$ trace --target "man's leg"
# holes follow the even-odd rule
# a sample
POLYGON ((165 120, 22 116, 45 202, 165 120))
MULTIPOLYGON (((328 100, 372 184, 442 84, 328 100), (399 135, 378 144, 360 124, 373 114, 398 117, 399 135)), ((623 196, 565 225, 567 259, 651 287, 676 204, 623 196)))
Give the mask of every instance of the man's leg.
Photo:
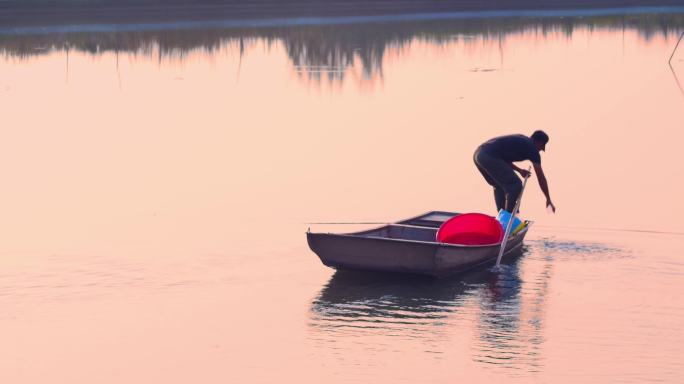
POLYGON ((495 201, 497 208, 497 212, 501 210, 501 209, 505 209, 506 203, 506 195, 503 189, 503 188, 496 186, 498 187, 494 187, 494 191, 495 201))
POLYGON ((522 184, 516 175, 516 181, 508 184, 504 186, 505 200, 505 208, 507 211, 512 213, 515 208, 516 203, 522 189, 522 184))
POLYGON ((493 187, 495 201, 497 212, 505 207, 506 200, 506 196, 503 188, 498 185, 495 180, 490 177, 487 171, 479 164, 478 159, 480 151, 476 151, 474 155, 474 162, 477 168, 482 175, 485 179, 488 184, 493 187))
POLYGON ((504 208, 511 213, 514 208, 518 197, 522 188, 522 183, 508 163, 500 159, 492 157, 485 153, 477 151, 474 157, 475 162, 478 168, 490 185, 494 186, 495 190, 495 198, 498 209, 504 208))

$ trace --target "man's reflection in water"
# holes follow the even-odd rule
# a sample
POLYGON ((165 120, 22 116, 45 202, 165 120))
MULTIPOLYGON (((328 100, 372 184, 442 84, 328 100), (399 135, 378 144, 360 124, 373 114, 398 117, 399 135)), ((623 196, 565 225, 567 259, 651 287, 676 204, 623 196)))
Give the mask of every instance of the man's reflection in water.
POLYGON ((521 369, 527 372, 539 370, 540 362, 539 347, 542 341, 543 310, 551 264, 549 260, 542 260, 537 256, 528 254, 524 259, 517 258, 502 264, 502 270, 495 272, 484 268, 451 278, 438 280, 413 276, 341 271, 336 272, 312 303, 310 326, 315 339, 329 341, 338 338, 360 336, 401 338, 414 341, 418 338, 442 353, 454 346, 450 343, 462 343, 449 336, 467 327, 475 337, 471 350, 473 360, 491 367, 521 369), (525 267, 529 281, 521 280, 521 264, 525 267))
POLYGON ((539 371, 541 364, 540 346, 543 341, 542 333, 544 305, 548 291, 547 287, 552 265, 550 258, 542 260, 539 255, 532 253, 525 258, 503 267, 499 274, 491 274, 486 283, 486 289, 481 290, 478 295, 479 313, 477 324, 476 339, 474 343, 473 359, 478 362, 502 368, 520 369, 524 367, 525 373, 539 371), (521 273, 524 270, 530 279, 522 280, 521 273))

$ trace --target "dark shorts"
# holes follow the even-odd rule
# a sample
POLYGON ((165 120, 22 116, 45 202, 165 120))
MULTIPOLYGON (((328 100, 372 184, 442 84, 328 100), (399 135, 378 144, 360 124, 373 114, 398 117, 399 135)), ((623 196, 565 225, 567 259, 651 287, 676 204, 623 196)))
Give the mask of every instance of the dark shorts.
POLYGON ((494 189, 496 205, 498 210, 503 208, 511 212, 514 208, 516 202, 522 188, 522 183, 509 163, 499 158, 490 155, 479 148, 474 154, 473 158, 476 166, 485 179, 494 189))

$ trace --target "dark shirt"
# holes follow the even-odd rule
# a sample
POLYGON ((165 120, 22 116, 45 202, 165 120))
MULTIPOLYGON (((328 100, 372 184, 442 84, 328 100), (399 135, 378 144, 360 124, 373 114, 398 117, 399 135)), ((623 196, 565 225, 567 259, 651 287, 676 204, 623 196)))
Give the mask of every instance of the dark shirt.
POLYGON ((525 160, 529 160, 536 164, 541 164, 541 156, 533 141, 530 137, 520 134, 516 134, 497 137, 489 140, 481 145, 479 148, 489 155, 493 157, 499 158, 507 162, 516 162, 525 160))

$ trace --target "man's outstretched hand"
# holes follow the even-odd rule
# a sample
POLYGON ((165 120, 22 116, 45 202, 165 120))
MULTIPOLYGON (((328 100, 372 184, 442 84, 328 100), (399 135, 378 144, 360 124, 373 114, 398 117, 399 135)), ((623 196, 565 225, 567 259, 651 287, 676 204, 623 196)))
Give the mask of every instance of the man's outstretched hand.
POLYGON ((547 209, 549 209, 554 213, 556 212, 556 208, 554 204, 549 200, 547 200, 546 205, 547 209))

